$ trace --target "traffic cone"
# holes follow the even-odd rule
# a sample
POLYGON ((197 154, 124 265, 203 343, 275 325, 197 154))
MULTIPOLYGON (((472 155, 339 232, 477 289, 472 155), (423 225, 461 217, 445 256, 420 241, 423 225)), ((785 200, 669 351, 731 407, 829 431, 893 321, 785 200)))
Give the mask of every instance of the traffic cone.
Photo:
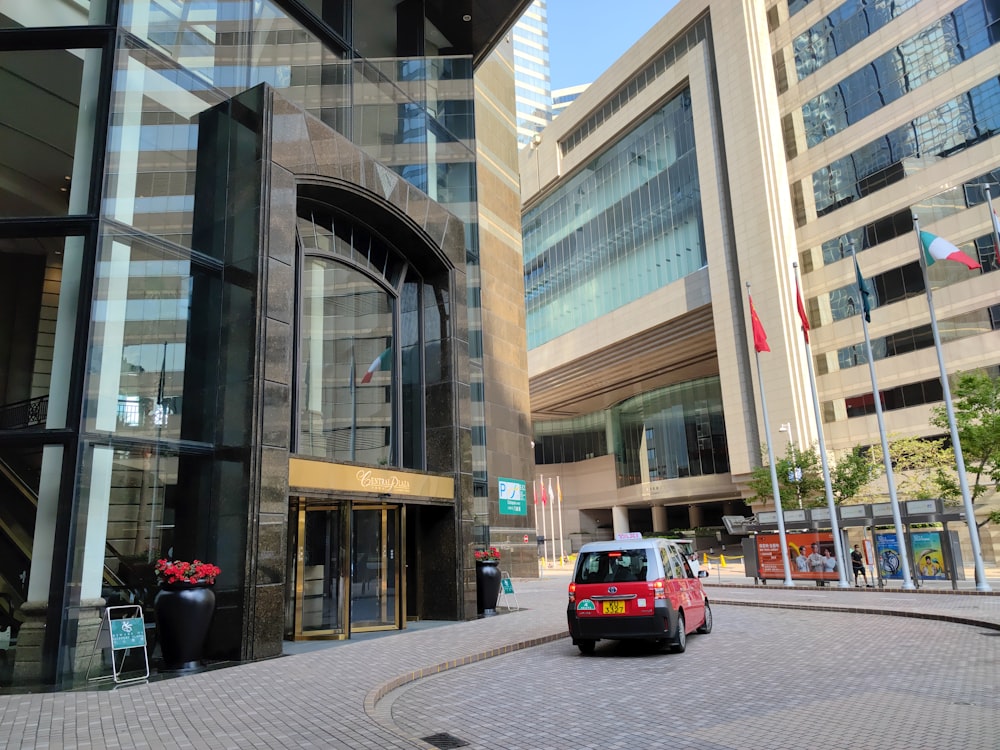
POLYGON ((703 559, 702 563, 703 565, 707 565, 708 563, 708 558, 707 553, 703 553, 703 559))
POLYGON ((720 555, 720 567, 726 567, 726 561, 724 555, 720 555))

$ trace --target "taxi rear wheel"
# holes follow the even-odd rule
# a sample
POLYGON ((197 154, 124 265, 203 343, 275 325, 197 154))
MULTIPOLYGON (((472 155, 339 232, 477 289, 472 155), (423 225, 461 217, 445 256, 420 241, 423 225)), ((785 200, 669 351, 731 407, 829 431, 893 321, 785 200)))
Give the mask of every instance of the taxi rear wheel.
POLYGON ((707 600, 704 604, 705 610, 703 623, 697 630, 698 633, 703 634, 711 633, 713 624, 713 619, 711 609, 707 600))
POLYGON ((581 653, 585 655, 590 655, 594 653, 596 644, 595 640, 586 639, 584 640, 578 640, 577 645, 581 653))
POLYGON ((675 653, 683 653, 686 649, 686 626, 683 613, 679 613, 677 623, 677 633, 672 648, 675 653))

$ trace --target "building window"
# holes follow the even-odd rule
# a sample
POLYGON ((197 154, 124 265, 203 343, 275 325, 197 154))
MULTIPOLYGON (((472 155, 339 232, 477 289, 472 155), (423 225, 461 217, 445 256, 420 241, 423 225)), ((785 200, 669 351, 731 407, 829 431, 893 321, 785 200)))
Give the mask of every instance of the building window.
POLYGON ((4 175, 0 190, 0 218, 55 217, 90 214, 89 193, 93 143, 93 130, 89 122, 79 127, 80 113, 94 110, 100 90, 96 80, 101 69, 101 49, 36 50, 0 51, 0 73, 3 77, 5 103, 0 130, 0 170, 4 175))
POLYGON ((611 410, 611 415, 616 441, 615 450, 618 487, 624 487, 647 482, 729 472, 728 446, 722 408, 721 385, 717 376, 666 387, 629 399, 611 410))
POLYGON ((811 177, 817 216, 823 216, 846 204, 871 194, 993 137, 1000 129, 1000 79, 995 77, 953 98, 943 102, 931 110, 813 173, 811 177))
POLYGON ((565 183, 556 193, 525 214, 523 224, 528 343, 531 349, 706 266, 706 257, 690 92, 682 92, 565 183))
MULTIPOLYGON (((971 0, 850 75, 802 106, 804 132, 808 147, 814 146, 923 85, 995 44, 997 40, 987 27, 989 23, 982 0, 971 0)), ((843 46, 826 45, 825 49, 836 55, 845 51, 843 46)), ((856 41, 860 41, 875 30, 859 30, 856 41)), ((882 14, 891 17, 885 5, 882 14)))
POLYGON ((372 279, 359 271, 336 260, 307 256, 303 268, 299 386, 299 453, 335 460, 346 460, 378 465, 390 465, 395 457, 392 449, 394 344, 394 298, 372 279))
MULTIPOLYGON (((792 43, 798 81, 803 79, 865 39, 915 5, 920 0, 896 0, 890 3, 859 0, 848 0, 812 27, 794 39, 792 43)), ((974 0, 978 4, 982 0, 974 0)))

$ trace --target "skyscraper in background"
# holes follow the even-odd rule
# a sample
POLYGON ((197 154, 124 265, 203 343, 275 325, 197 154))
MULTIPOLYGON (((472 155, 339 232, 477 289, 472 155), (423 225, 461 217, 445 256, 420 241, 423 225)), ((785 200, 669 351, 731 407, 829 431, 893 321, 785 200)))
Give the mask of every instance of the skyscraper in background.
POLYGON ((541 131, 552 120, 551 78, 550 74, 547 11, 547 0, 534 0, 513 28, 514 70, 515 69, 518 143, 522 148, 531 142, 533 136, 541 131))
POLYGON ((554 119, 574 101, 590 86, 589 82, 555 90, 552 93, 551 119, 554 119))
MULTIPOLYGON (((806 356, 812 356, 824 441, 834 461, 882 438, 873 413, 881 402, 889 435, 936 439, 944 435, 930 419, 944 398, 912 217, 980 264, 935 263, 927 272, 949 372, 1000 373, 1000 287, 986 187, 1000 183, 1000 8, 980 0, 893 3, 784 1, 745 4, 746 14, 732 14, 732 0, 681 0, 546 128, 532 154, 521 153, 522 222, 530 394, 537 476, 561 478, 563 532, 574 550, 584 541, 628 533, 722 530, 727 515, 744 515, 748 484, 765 440, 785 442, 764 429, 744 285, 748 282, 772 351, 761 357, 770 425, 787 423, 797 446, 809 447, 817 438, 806 356), (794 261, 800 268, 802 298, 810 327, 811 352, 802 345, 794 261), (850 255, 853 245, 871 292, 865 304, 850 255), (859 319, 867 305, 872 308, 871 355, 859 319), (877 395, 867 371, 869 355, 878 374, 877 395)), ((988 560, 1000 547, 992 523, 981 532, 988 560)))

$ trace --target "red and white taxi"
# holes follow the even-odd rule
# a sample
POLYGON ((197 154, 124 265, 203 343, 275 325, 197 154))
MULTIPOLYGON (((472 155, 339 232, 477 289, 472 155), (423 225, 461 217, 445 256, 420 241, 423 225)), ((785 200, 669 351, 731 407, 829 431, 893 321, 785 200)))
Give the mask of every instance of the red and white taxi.
POLYGON ((569 585, 567 614, 570 636, 583 654, 592 654, 597 640, 648 640, 678 652, 685 651, 687 635, 693 632, 710 633, 712 628, 712 612, 700 578, 707 576, 707 571, 694 572, 681 547, 671 540, 655 538, 586 543, 579 551, 572 581, 569 585))

